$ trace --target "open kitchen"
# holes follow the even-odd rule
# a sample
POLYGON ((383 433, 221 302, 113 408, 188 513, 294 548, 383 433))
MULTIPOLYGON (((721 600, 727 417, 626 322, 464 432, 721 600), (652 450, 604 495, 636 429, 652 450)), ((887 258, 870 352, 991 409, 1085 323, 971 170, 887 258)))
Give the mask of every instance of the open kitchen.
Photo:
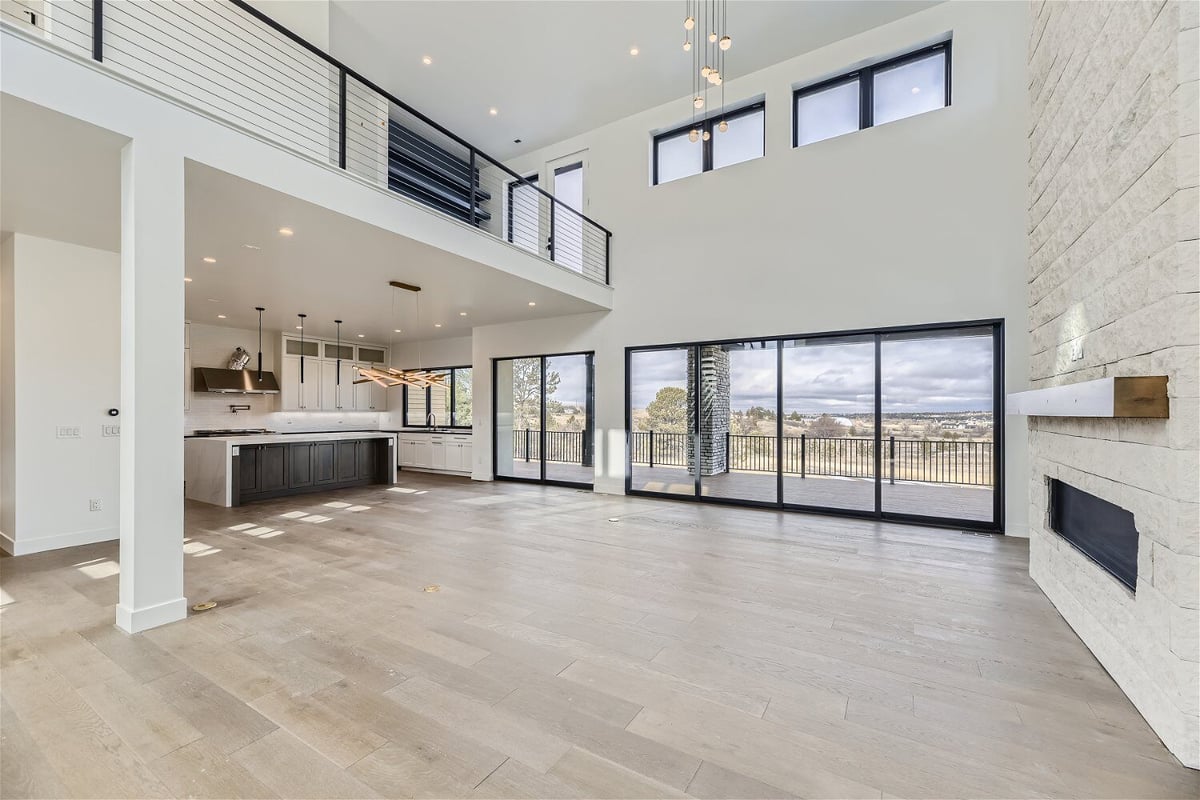
POLYGON ((184 336, 185 388, 185 496, 191 500, 227 507, 284 496, 375 484, 393 484, 402 469, 469 477, 472 470, 471 379, 470 338, 442 340, 431 355, 443 355, 458 366, 423 366, 420 353, 410 352, 392 336, 372 335, 337 319, 319 320, 299 312, 290 329, 282 329, 281 317, 250 306, 238 316, 254 328, 186 322, 184 336), (275 321, 275 330, 259 326, 259 317, 275 321))

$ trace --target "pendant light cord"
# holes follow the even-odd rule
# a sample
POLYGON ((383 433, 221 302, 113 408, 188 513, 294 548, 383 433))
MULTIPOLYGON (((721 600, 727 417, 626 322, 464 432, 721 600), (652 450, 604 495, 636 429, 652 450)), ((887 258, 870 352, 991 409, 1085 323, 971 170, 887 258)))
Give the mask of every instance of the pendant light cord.
POLYGON ((258 314, 258 343, 257 380, 261 383, 263 379, 262 360, 262 315, 265 310, 263 307, 255 307, 258 314))

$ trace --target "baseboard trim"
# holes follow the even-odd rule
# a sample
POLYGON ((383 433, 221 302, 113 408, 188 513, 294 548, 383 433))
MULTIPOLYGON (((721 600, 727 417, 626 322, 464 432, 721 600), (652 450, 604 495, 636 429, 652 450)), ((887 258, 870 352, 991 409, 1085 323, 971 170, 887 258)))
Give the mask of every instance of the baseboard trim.
POLYGON ((187 601, 184 596, 176 599, 139 609, 130 609, 120 603, 116 607, 116 622, 117 626, 128 633, 137 633, 182 619, 187 616, 187 601))
POLYGON ((19 556, 76 546, 119 539, 119 529, 115 527, 105 527, 36 538, 24 539, 19 537, 15 539, 0 532, 0 544, 11 556, 19 556))

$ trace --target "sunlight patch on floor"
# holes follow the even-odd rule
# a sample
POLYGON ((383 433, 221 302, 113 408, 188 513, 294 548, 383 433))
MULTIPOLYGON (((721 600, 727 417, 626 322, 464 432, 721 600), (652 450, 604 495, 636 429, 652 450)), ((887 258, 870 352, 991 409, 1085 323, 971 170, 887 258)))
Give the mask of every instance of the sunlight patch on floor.
POLYGON ((185 554, 197 557, 201 557, 221 552, 221 548, 215 548, 203 542, 193 540, 185 539, 183 550, 185 554))
POLYGON ((321 523, 326 522, 332 519, 331 517, 315 514, 299 517, 299 521, 311 523, 321 523))
POLYGON ((77 571, 93 579, 101 579, 113 576, 119 574, 119 564, 110 559, 97 559, 90 562, 84 562, 76 566, 77 571))
POLYGON ((299 519, 308 516, 310 512, 304 511, 293 511, 292 512, 288 512, 278 515, 282 518, 291 519, 299 519))
POLYGON ((350 507, 349 503, 338 501, 332 501, 324 504, 325 508, 326 507, 337 509, 345 509, 350 507))
POLYGON ((252 528, 256 527, 254 523, 244 523, 237 525, 231 526, 226 530, 237 531, 245 531, 252 528))

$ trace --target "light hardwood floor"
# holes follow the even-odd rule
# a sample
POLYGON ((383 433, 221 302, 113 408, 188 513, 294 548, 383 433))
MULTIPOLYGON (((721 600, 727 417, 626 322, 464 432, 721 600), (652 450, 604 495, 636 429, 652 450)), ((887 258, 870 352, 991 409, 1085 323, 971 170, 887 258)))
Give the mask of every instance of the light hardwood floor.
POLYGON ((186 580, 189 602, 216 600, 219 608, 132 638, 112 627, 117 588, 115 542, 0 561, 0 735, 0 795, 54 797, 892 797, 1197 797, 1198 776, 1175 761, 1027 576, 1027 546, 1018 540, 774 512, 596 495, 565 489, 406 474, 397 488, 373 487, 226 509, 187 506, 186 580))

